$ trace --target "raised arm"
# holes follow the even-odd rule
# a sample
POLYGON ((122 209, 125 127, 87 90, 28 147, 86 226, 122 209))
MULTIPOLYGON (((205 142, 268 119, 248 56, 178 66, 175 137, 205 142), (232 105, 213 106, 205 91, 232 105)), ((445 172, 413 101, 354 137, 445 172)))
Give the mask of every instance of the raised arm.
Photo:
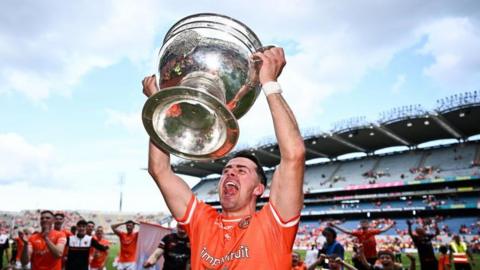
POLYGON ((408 258, 410 262, 409 268, 407 269, 412 270, 416 270, 416 259, 414 255, 410 253, 406 253, 406 255, 408 258))
POLYGON ((119 235, 121 232, 118 228, 126 223, 121 222, 123 223, 119 223, 113 224, 111 226, 112 231, 117 235, 119 235))
POLYGON ((382 229, 380 229, 380 233, 386 232, 387 231, 392 228, 395 224, 395 221, 389 221, 391 222, 387 225, 382 227, 382 229))
POLYGON ((408 218, 406 222, 408 226, 408 233, 413 239, 414 235, 413 237, 412 227, 412 223, 408 218))
MULTIPOLYGON (((270 193, 270 200, 284 220, 288 220, 294 217, 298 216, 303 206, 303 181, 305 165, 305 147, 295 118, 290 108, 280 93, 269 93, 267 99, 272 116, 276 136, 280 150, 281 157, 280 164, 273 175, 270 193)), ((284 55, 283 49, 279 48, 273 48, 260 53, 255 54, 262 59, 262 65, 260 69, 259 78, 263 87, 276 81, 286 63, 284 55)))
MULTIPOLYGON (((151 175, 162 194, 167 206, 174 217, 178 219, 182 218, 186 212, 188 204, 193 194, 189 186, 181 178, 174 174, 171 168, 170 157, 169 153, 161 149, 150 140, 149 149, 148 172, 151 175)), ((143 91, 146 96, 149 97, 158 91, 156 84, 155 76, 151 76, 146 78, 142 81, 143 87, 143 91)))
POLYGON ((314 270, 323 263, 326 257, 326 255, 324 254, 320 254, 320 255, 314 263, 307 268, 307 270, 314 270))
POLYGON ((328 225, 346 234, 352 235, 353 232, 350 230, 348 230, 340 226, 335 224, 336 223, 331 222, 329 223, 328 224, 328 225))

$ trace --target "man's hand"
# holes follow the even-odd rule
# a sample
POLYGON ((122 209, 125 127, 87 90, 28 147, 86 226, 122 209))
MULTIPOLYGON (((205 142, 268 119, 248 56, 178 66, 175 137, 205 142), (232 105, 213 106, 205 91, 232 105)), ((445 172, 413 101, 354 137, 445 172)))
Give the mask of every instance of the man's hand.
POLYGON ((26 244, 28 241, 28 235, 24 234, 23 234, 21 238, 21 240, 24 241, 22 242, 26 244))
POLYGON ((154 75, 150 76, 148 76, 143 79, 142 83, 143 89, 143 93, 148 97, 149 97, 157 92, 158 92, 159 89, 157 88, 156 81, 156 76, 154 75))
POLYGON ((411 261, 415 261, 416 260, 415 256, 411 253, 407 253, 405 254, 409 259, 411 261))
POLYGON ((48 228, 44 229, 41 233, 42 237, 45 239, 47 239, 50 232, 50 228, 48 228))
POLYGON ((145 268, 149 268, 153 266, 155 264, 149 261, 146 261, 143 266, 145 268))
POLYGON ((277 81, 278 76, 280 75, 286 63, 284 52, 282 48, 274 47, 261 52, 254 53, 254 57, 259 57, 262 61, 259 73, 259 80, 262 85, 268 82, 273 81, 277 81))

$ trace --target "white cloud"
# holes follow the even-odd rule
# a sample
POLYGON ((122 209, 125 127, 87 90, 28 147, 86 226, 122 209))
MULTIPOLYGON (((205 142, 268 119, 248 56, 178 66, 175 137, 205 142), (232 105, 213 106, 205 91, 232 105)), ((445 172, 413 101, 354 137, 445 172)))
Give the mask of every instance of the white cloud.
POLYGON ((128 113, 115 110, 111 109, 106 109, 107 117, 106 124, 109 125, 118 125, 132 132, 136 132, 144 130, 142 123, 141 114, 141 112, 134 112, 128 113))
POLYGON ((154 45, 153 43, 161 19, 169 18, 163 14, 159 2, 152 0, 144 0, 133 2, 125 0, 106 0, 93 3, 82 1, 76 2, 51 1, 4 1, 0 3, 0 68, 0 83, 3 92, 20 92, 30 99, 36 101, 42 101, 53 94, 68 95, 72 86, 79 82, 84 75, 94 68, 104 68, 125 59, 135 62, 150 61, 154 45))
POLYGON ((34 185, 40 185, 51 182, 55 177, 55 168, 56 164, 54 152, 52 146, 48 144, 44 144, 34 145, 26 141, 24 138, 17 134, 11 133, 0 134, 0 165, 0 184, 6 184, 14 182, 28 182, 34 185))
POLYGON ((406 81, 406 76, 403 74, 398 74, 394 83, 391 88, 391 92, 395 94, 396 94, 400 93, 401 89, 405 83, 406 81))
POLYGON ((424 69, 424 74, 434 79, 440 85, 444 88, 452 90, 472 90, 478 87, 478 81, 480 77, 480 54, 476 53, 480 50, 480 31, 478 26, 478 22, 469 18, 459 17, 454 17, 435 21, 426 25, 419 29, 420 33, 426 36, 427 40, 419 51, 422 54, 433 56, 434 63, 424 69))

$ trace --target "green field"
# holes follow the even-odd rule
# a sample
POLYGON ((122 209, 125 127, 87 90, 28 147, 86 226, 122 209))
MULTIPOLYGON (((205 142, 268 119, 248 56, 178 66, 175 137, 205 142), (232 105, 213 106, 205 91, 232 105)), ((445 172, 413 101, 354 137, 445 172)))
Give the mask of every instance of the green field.
MULTIPOLYGON (((117 255, 119 251, 119 247, 115 244, 110 247, 110 250, 109 255, 107 261, 107 270, 115 270, 115 269, 112 265, 112 263, 114 259, 117 255)), ((473 269, 474 270, 480 270, 480 254, 474 254, 475 261, 476 265, 473 269)), ((407 257, 403 255, 402 256, 402 260, 404 267, 408 267, 409 265, 409 261, 407 257)), ((351 253, 347 252, 346 251, 345 257, 346 255, 346 260, 347 262, 351 262, 351 253)), ((298 251, 301 255, 303 259, 305 256, 306 251, 304 250, 300 250, 298 251)), ((420 269, 419 263, 417 258, 416 263, 416 269, 420 269)), ((5 258, 4 261, 5 263, 5 258)))

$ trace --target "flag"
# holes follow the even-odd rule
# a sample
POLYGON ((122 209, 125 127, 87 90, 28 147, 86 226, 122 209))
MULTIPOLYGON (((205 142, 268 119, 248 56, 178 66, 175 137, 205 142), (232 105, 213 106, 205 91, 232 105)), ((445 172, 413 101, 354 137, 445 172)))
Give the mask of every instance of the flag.
MULTIPOLYGON (((141 222, 140 224, 136 255, 137 260, 136 265, 136 270, 143 270, 143 264, 150 256, 155 250, 158 246, 162 238, 166 235, 172 233, 171 229, 155 224, 141 222)), ((161 270, 163 265, 164 258, 161 256, 156 265, 147 269, 157 270, 161 270)))

